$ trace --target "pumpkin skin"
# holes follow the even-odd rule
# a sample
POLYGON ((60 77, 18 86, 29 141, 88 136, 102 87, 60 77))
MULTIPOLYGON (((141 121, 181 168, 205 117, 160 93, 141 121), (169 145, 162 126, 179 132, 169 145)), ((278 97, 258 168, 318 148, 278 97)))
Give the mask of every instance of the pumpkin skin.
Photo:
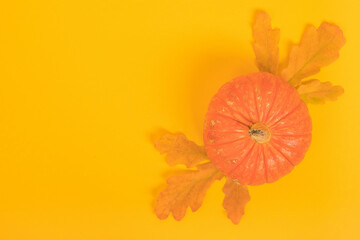
POLYGON ((246 76, 238 77, 222 86, 210 102, 205 119, 203 136, 207 155, 214 165, 227 176, 241 184, 252 185, 259 185, 274 182, 292 171, 293 167, 302 161, 310 145, 312 125, 310 116, 306 105, 302 100, 294 87, 278 76, 263 72, 250 74, 246 76))

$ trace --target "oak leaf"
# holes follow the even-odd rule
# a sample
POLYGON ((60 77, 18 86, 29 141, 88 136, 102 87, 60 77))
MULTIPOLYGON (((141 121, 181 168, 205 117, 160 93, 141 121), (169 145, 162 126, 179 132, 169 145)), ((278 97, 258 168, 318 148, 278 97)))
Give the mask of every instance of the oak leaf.
POLYGON ((227 180, 223 188, 223 193, 224 191, 225 197, 223 202, 223 206, 227 212, 228 217, 234 224, 238 224, 243 216, 245 207, 247 203, 250 199, 250 196, 246 185, 242 185, 236 182, 231 179, 227 178, 227 180))
POLYGON ((258 12, 255 16, 255 20, 252 27, 253 37, 253 47, 256 57, 256 63, 259 70, 263 72, 268 72, 273 74, 277 74, 278 65, 279 59, 279 50, 278 46, 280 38, 280 29, 271 29, 271 21, 270 17, 267 13, 263 12, 258 12))
POLYGON ((162 154, 167 154, 166 158, 166 162, 171 166, 179 164, 184 164, 187 168, 193 167, 199 163, 207 158, 206 152, 204 147, 200 146, 193 142, 187 139, 183 133, 178 133, 174 134, 170 133, 166 133, 155 142, 155 148, 162 154))
POLYGON ((155 208, 155 212, 159 219, 166 219, 172 211, 174 219, 179 221, 185 216, 187 208, 190 207, 193 212, 199 209, 202 203, 206 193, 215 180, 219 180, 224 176, 210 163, 207 163, 197 166, 197 170, 188 170, 187 173, 181 175, 168 178, 167 183, 168 185, 166 189, 159 194, 155 208))
POLYGON ((281 76, 291 84, 296 87, 300 84, 301 80, 307 77, 315 74, 319 72, 321 68, 328 65, 334 61, 339 57, 339 51, 346 41, 340 28, 333 24, 324 21, 317 30, 312 24, 306 28, 299 45, 293 46, 290 52, 288 66, 281 72, 281 76))
POLYGON ((329 82, 320 82, 320 81, 316 79, 306 81, 302 82, 300 86, 298 86, 297 90, 300 95, 300 96, 304 102, 309 103, 324 103, 329 100, 333 101, 337 99, 337 97, 344 93, 344 89, 340 86, 334 86, 329 82))

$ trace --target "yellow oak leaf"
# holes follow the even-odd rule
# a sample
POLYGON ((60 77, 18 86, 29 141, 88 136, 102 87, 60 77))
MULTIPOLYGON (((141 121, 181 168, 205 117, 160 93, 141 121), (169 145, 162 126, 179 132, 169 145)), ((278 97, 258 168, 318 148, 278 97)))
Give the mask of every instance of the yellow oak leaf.
POLYGON ((306 28, 299 45, 293 46, 290 52, 288 65, 281 73, 281 77, 290 82, 293 86, 297 87, 303 79, 319 72, 321 68, 328 65, 334 61, 339 57, 339 51, 346 41, 340 28, 333 24, 324 21, 317 30, 312 24, 306 28))
POLYGON ((301 85, 297 87, 297 90, 300 95, 300 96, 304 102, 309 103, 324 103, 329 100, 333 101, 337 99, 337 97, 344 93, 344 89, 340 86, 334 86, 329 82, 320 82, 320 81, 316 79, 312 79, 312 80, 305 81, 301 83, 301 85))
POLYGON ((166 133, 156 141, 154 145, 157 150, 162 154, 167 154, 166 159, 167 163, 172 166, 179 164, 185 164, 188 168, 193 167, 199 163, 207 158, 206 152, 204 146, 199 146, 193 142, 187 139, 183 133, 178 133, 174 134, 170 133, 166 133))
POLYGON ((243 216, 245 207, 247 203, 250 199, 250 196, 246 185, 242 185, 228 178, 223 188, 223 192, 225 193, 225 197, 223 202, 223 206, 227 212, 228 217, 234 224, 238 224, 243 216))
POLYGON ((258 12, 255 16, 255 20, 252 27, 253 37, 253 47, 256 57, 256 62, 258 69, 262 72, 268 72, 273 74, 277 74, 278 65, 279 57, 279 50, 278 46, 280 38, 280 29, 271 29, 271 21, 270 17, 267 13, 263 12, 258 12))
POLYGON ((159 219, 166 219, 172 211, 174 219, 179 221, 185 216, 187 208, 190 207, 193 212, 199 209, 202 203, 206 193, 215 180, 219 180, 224 176, 210 163, 206 163, 201 165, 197 166, 197 170, 187 170, 187 173, 181 175, 168 178, 167 183, 168 184, 167 188, 160 193, 155 206, 155 212, 159 219))

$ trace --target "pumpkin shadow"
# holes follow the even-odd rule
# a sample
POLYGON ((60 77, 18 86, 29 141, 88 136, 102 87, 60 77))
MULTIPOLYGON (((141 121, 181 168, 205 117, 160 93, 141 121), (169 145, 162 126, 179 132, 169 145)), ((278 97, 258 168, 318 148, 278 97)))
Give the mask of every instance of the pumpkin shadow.
MULTIPOLYGON (((189 46, 188 51, 184 52, 186 61, 183 66, 185 67, 180 70, 179 75, 184 76, 186 80, 186 92, 188 107, 186 113, 190 113, 189 117, 194 129, 196 129, 195 135, 198 139, 202 139, 203 120, 207 110, 207 107, 212 97, 222 85, 238 76, 244 75, 258 71, 255 65, 255 58, 252 52, 251 46, 247 45, 247 51, 243 51, 239 46, 239 42, 226 40, 216 41, 216 38, 211 45, 208 41, 206 45, 200 44, 193 46, 189 46)), ((152 198, 151 207, 153 210, 156 203, 156 200, 162 190, 166 189, 166 178, 182 173, 187 170, 173 168, 161 174, 163 180, 161 184, 153 188, 151 191, 152 198)), ((148 140, 153 144, 156 139, 163 134, 169 131, 157 126, 152 132, 148 134, 148 140)))
POLYGON ((199 48, 198 55, 192 56, 193 62, 189 67, 189 74, 187 78, 189 100, 191 104, 188 106, 191 112, 192 121, 197 132, 196 133, 202 140, 202 135, 203 123, 206 112, 211 99, 222 85, 238 76, 244 75, 258 71, 255 65, 255 57, 252 53, 250 44, 246 47, 248 48, 246 52, 241 49, 236 42, 225 42, 221 43, 217 43, 213 45, 209 45, 205 48, 199 48))

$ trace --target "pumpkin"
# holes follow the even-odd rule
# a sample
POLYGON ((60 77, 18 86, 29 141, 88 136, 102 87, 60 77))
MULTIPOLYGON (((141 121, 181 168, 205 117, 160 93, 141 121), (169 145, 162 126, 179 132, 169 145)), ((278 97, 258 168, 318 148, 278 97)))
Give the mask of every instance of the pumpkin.
POLYGON ((213 165, 227 176, 240 184, 257 185, 274 182, 292 171, 293 167, 301 162, 310 145, 312 125, 307 106, 302 100, 294 87, 280 77, 264 72, 238 77, 223 85, 211 100, 205 118, 203 137, 207 154, 213 165))

